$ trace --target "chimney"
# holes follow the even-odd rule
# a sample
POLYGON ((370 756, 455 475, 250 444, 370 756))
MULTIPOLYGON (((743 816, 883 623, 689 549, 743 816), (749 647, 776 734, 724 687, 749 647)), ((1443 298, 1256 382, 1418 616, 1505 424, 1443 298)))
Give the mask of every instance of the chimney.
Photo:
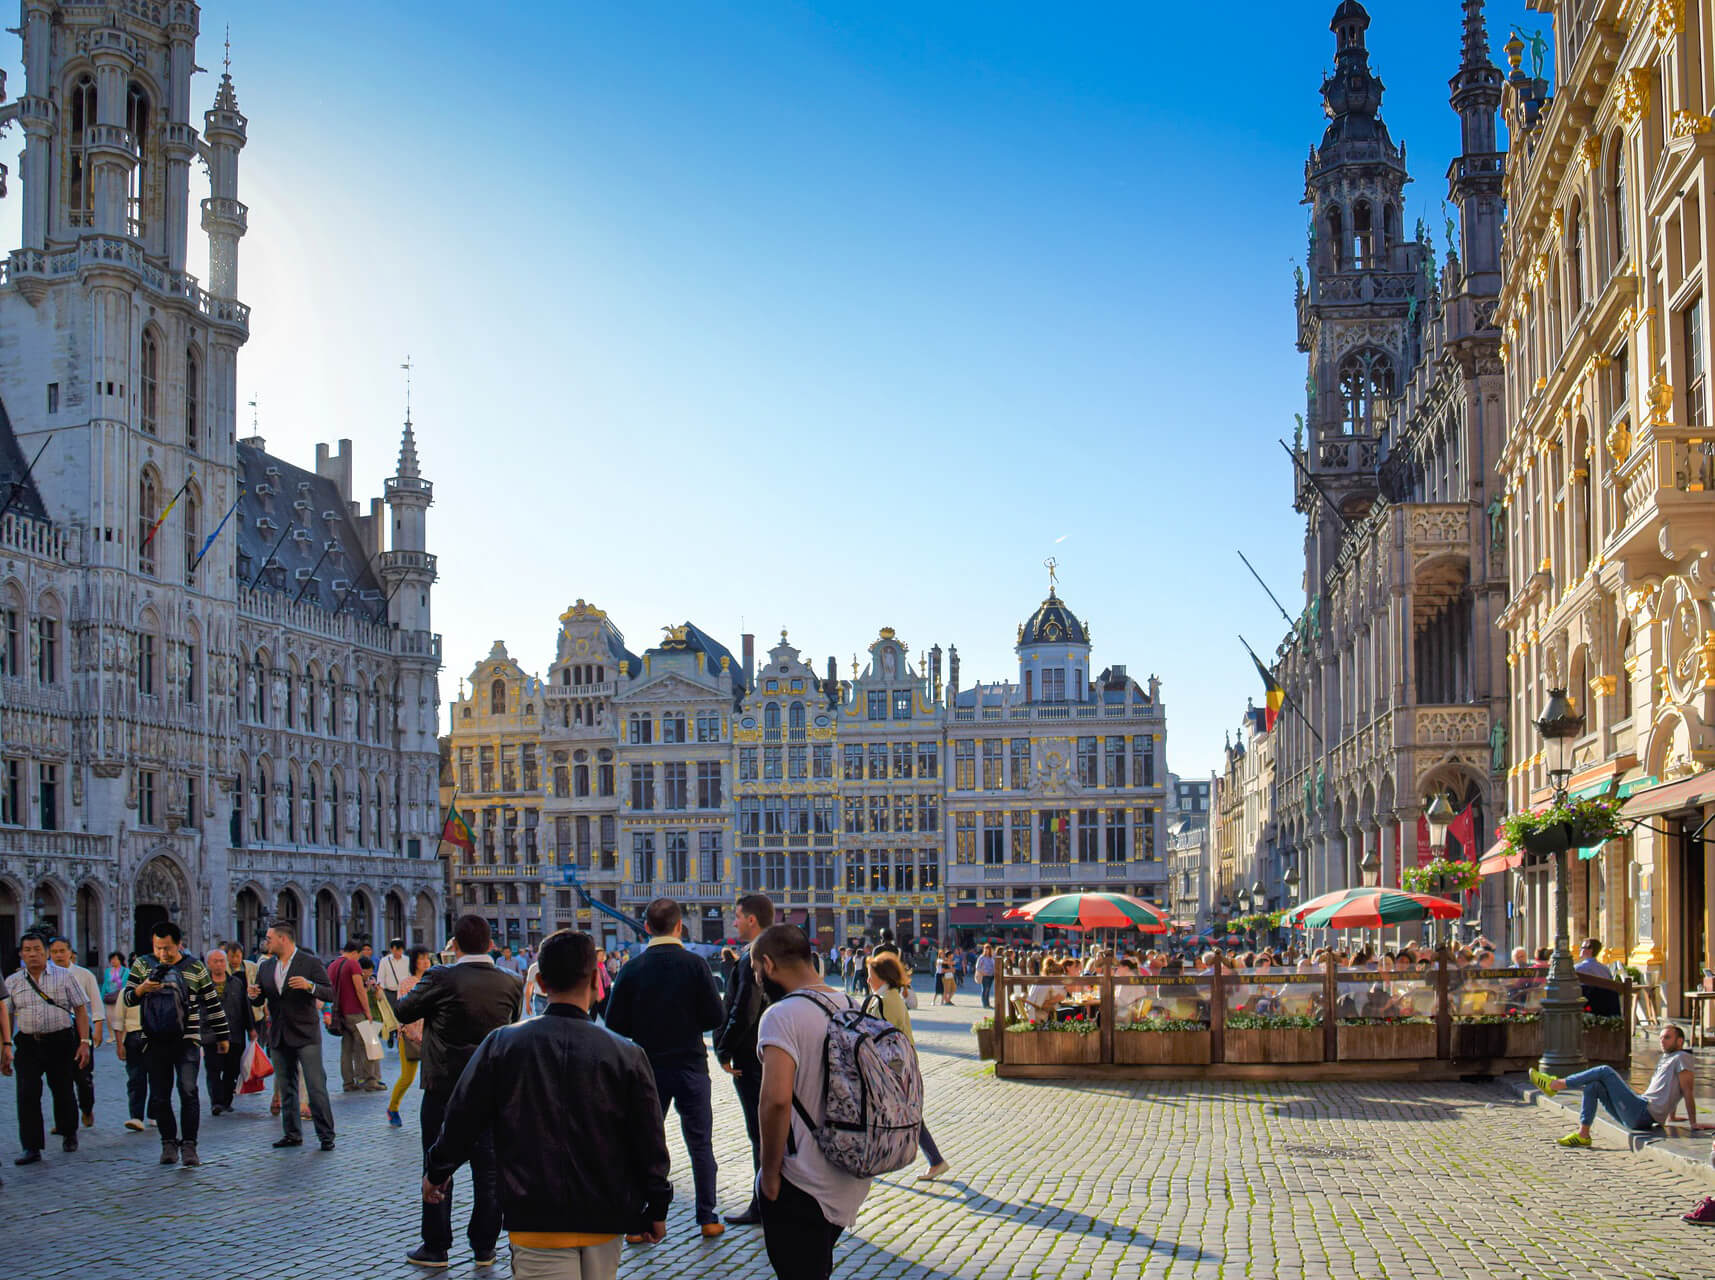
POLYGON ((942 666, 943 651, 937 643, 930 651, 928 673, 930 684, 930 700, 939 703, 941 696, 942 666))
POLYGON ((753 687, 755 667, 755 638, 753 633, 742 633, 742 642, 743 680, 747 688, 753 687))
POLYGON ((948 689, 950 697, 956 697, 960 688, 960 666, 956 645, 948 648, 948 689))

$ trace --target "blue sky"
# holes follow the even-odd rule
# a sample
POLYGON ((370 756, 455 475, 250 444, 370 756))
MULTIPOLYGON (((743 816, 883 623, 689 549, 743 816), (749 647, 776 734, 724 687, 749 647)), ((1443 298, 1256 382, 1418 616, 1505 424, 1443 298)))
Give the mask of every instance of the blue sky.
MULTIPOLYGON (((742 623, 766 649, 783 625, 819 666, 836 654, 842 670, 888 624, 915 649, 958 644, 966 681, 1012 676, 1014 630, 1044 594, 1043 557, 1059 558, 1062 596, 1091 623, 1097 662, 1163 678, 1173 769, 1206 773, 1257 682, 1233 633, 1268 651, 1284 626, 1233 553, 1242 547, 1291 609, 1302 600, 1301 520, 1291 509, 1290 465, 1276 444, 1302 405, 1303 359, 1293 347, 1291 258, 1303 255, 1302 163, 1323 125, 1317 87, 1332 58, 1331 0, 1313 4, 715 3, 325 3, 204 5, 196 112, 208 106, 230 21, 234 79, 251 128, 238 191, 251 210, 238 278, 255 317, 238 378, 272 450, 310 466, 316 441, 353 437, 362 495, 394 469, 407 353, 415 360, 415 415, 423 467, 436 486, 429 547, 441 557, 435 624, 445 637, 444 698, 499 637, 529 669, 546 669, 559 612, 580 596, 606 607, 637 648, 687 616, 736 648, 742 623)), ((1445 96, 1459 57, 1460 9, 1455 0, 1376 0, 1369 42, 1393 133, 1410 147, 1409 215, 1436 227, 1458 130, 1445 96)), ((1516 3, 1489 6, 1495 62, 1509 22, 1543 20, 1516 3)), ((15 244, 17 198, 0 205, 15 244)))

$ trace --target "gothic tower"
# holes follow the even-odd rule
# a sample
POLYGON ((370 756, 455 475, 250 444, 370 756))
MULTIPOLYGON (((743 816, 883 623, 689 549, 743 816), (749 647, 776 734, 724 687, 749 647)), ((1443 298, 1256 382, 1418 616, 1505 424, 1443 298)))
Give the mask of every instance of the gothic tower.
MULTIPOLYGON (((437 577, 436 558, 426 551, 426 513, 433 500, 433 485, 421 475, 410 411, 407 407, 396 474, 385 481, 386 502, 390 518, 389 549, 380 554, 380 575, 389 600, 389 622, 397 631, 397 652, 400 656, 400 749, 431 754, 437 751, 439 653, 435 653, 430 607, 431 587, 437 577)), ((405 831, 406 835, 432 836, 432 832, 405 831)), ((409 822, 402 807, 402 822, 409 822)))
POLYGON ((1296 504, 1309 518, 1310 593, 1317 594, 1322 575, 1337 554, 1343 521, 1358 518, 1379 494, 1377 471, 1386 447, 1383 432, 1387 401, 1396 395, 1413 357, 1416 312, 1432 287, 1424 268, 1430 249, 1404 233, 1404 186, 1409 181, 1403 145, 1396 145, 1379 113, 1384 85, 1370 68, 1365 39, 1370 17, 1358 0, 1343 0, 1330 25, 1336 37, 1335 67, 1320 89, 1328 122, 1321 144, 1311 149, 1306 165, 1304 202, 1310 206, 1308 287, 1298 290, 1298 346, 1308 354, 1306 436, 1301 447, 1296 504))
POLYGON ((1483 0, 1465 0, 1461 66, 1450 82, 1450 103, 1461 120, 1461 153, 1452 163, 1448 171, 1449 192, 1459 211, 1460 251, 1465 289, 1472 294, 1498 295, 1501 282, 1501 215, 1505 154, 1498 148, 1497 119, 1504 77, 1489 57, 1483 0))

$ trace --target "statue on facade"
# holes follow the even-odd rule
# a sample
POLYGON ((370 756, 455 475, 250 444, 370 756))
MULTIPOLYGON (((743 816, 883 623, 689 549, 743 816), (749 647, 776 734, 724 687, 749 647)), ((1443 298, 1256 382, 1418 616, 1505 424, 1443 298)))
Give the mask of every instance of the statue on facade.
POLYGON ((256 681, 256 674, 254 668, 246 666, 245 693, 245 707, 249 708, 255 705, 257 688, 256 681))
POLYGON ((341 702, 341 724, 351 732, 356 732, 360 726, 360 722, 356 719, 356 700, 355 693, 348 688, 342 693, 341 702))
POLYGON ((1415 327, 1419 304, 1419 297, 1414 293, 1408 298, 1407 323, 1408 330, 1415 327))
POLYGON ((1532 64, 1532 79, 1543 79, 1547 51, 1549 43, 1542 30, 1538 29, 1533 33, 1527 33, 1515 25, 1511 30, 1529 46, 1532 64))
POLYGON ((1305 428, 1304 417, 1302 413, 1294 413, 1295 426, 1293 446, 1295 452, 1299 451, 1302 447, 1305 428))
POLYGON ((1447 251, 1449 258, 1456 256, 1458 245, 1457 230, 1454 218, 1450 214, 1447 204, 1443 200, 1442 205, 1447 251))
POLYGON ((331 732, 334 727, 330 722, 330 714, 331 700, 330 685, 323 683, 318 692, 318 722, 326 730, 331 732))
POLYGON ((1505 517, 1505 504, 1502 497, 1498 494, 1487 504, 1486 511, 1489 519, 1490 549, 1490 558, 1497 558, 1503 555, 1506 535, 1505 517))
POLYGON ((276 786, 274 790, 274 824, 282 839, 290 840, 292 833, 290 808, 284 788, 276 786))
POLYGON ((1508 731, 1504 721, 1498 719, 1492 727, 1490 736, 1491 756, 1491 773, 1502 774, 1507 770, 1507 745, 1508 731))
POLYGON ((276 672, 273 678, 272 685, 272 701, 274 713, 277 719, 285 714, 288 691, 287 678, 283 672, 276 672))
POLYGON ((1293 268, 1296 291, 1299 295, 1304 292, 1305 276, 1303 268, 1295 262, 1293 268))

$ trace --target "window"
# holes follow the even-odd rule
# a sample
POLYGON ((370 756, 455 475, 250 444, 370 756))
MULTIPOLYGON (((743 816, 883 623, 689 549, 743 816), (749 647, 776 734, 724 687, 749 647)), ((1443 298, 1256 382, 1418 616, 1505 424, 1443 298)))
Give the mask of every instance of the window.
POLYGON ((1126 810, 1121 809, 1108 810, 1107 818, 1106 859, 1109 863, 1123 863, 1127 858, 1126 810))
MULTIPOLYGON (((554 765, 553 770, 552 792, 555 798, 568 798, 570 794, 570 769, 564 765, 554 765)), ((588 773, 587 766, 583 766, 585 787, 587 788, 588 773)), ((464 772, 463 776, 466 780, 466 785, 468 790, 468 772, 464 772)), ((467 771, 469 766, 461 766, 461 771, 467 771)))
POLYGON ((653 743, 653 722, 648 715, 633 712, 628 718, 628 742, 632 745, 646 745, 653 743))
POLYGON ((56 684, 58 680, 57 655, 57 619, 39 616, 34 622, 36 650, 36 677, 39 684, 46 685, 56 684))
POLYGON ((831 743, 814 743, 811 748, 812 752, 811 771, 813 779, 832 779, 834 775, 833 768, 833 749, 831 743))
POLYGON ((22 674, 20 662, 20 642, 19 611, 12 603, 0 607, 0 677, 16 677, 22 674))
POLYGON ((1062 703, 1066 701, 1066 674, 1063 668, 1049 668, 1041 672, 1041 692, 1043 701, 1053 703, 1062 703))
POLYGON ((59 830, 58 786, 58 768, 56 764, 42 763, 38 765, 38 788, 39 816, 38 827, 42 830, 59 830))
POLYGON ((192 453, 199 450, 200 395, 200 367, 197 352, 193 349, 189 349, 186 356, 185 404, 185 445, 192 453))
POLYGON ((917 795, 917 829, 922 832, 938 832, 940 828, 940 800, 938 795, 931 793, 925 793, 917 795))
POLYGON ((1135 859, 1143 861, 1154 861, 1156 857, 1155 822, 1155 811, 1153 807, 1132 810, 1133 844, 1133 855, 1135 859))
POLYGON ((919 891, 935 891, 939 885, 939 860, 934 851, 925 850, 919 854, 919 874, 918 879, 919 891))
POLYGON ((495 679, 491 685, 491 714, 500 715, 506 712, 506 686, 503 679, 495 679))
POLYGON ((152 329, 146 329, 142 339, 140 369, 140 426, 143 431, 151 435, 157 435, 159 388, 159 348, 157 339, 152 329))
POLYGON ((1385 414, 1385 402, 1394 396, 1394 377, 1391 359, 1383 352, 1370 348, 1363 348, 1347 355, 1338 366, 1338 382, 1342 411, 1342 433, 1349 435, 1372 435, 1378 430, 1381 417, 1385 414))
POLYGON ((794 739, 803 739, 806 728, 805 707, 802 703, 795 702, 789 707, 788 723, 789 735, 794 739))
POLYGON ((686 728, 686 716, 681 712, 667 712, 661 716, 662 743, 683 743, 687 741, 686 728))
POLYGON ((1012 810, 1010 814, 1011 852, 1011 861, 1016 864, 1027 864, 1033 860, 1031 841, 1031 830, 1030 813, 1026 810, 1012 810))
POLYGON ((67 107, 71 126, 63 131, 66 147, 64 170, 66 220, 70 227, 86 227, 92 225, 93 186, 84 151, 87 130, 98 122, 97 91, 93 78, 85 73, 69 91, 67 107))
POLYGON ((866 702, 867 719, 871 721, 881 721, 887 719, 888 703, 888 697, 885 691, 871 691, 867 693, 866 702))
POLYGON ((669 883, 684 883, 690 879, 689 835, 688 831, 669 831, 664 834, 665 878, 669 883))
POLYGON ((150 468, 145 468, 138 481, 137 533, 138 541, 138 572, 153 576, 157 572, 153 544, 155 522, 161 510, 160 493, 154 471, 150 468))
POLYGON ((964 812, 955 814, 955 859, 960 864, 974 864, 976 860, 977 840, 977 815, 973 812, 964 812))
POLYGON ((907 742, 893 744, 892 751, 893 774, 895 778, 904 779, 910 779, 913 775, 913 753, 912 744, 907 742))
POLYGON ((1091 735, 1077 739, 1077 780, 1081 785, 1091 787, 1098 785, 1097 739, 1091 735))
POLYGON ((817 858, 813 867, 815 890, 824 897, 833 893, 836 888, 836 869, 832 855, 817 858))
POLYGON ((598 753, 597 779, 599 796, 612 797, 616 794, 615 783, 615 769, 612 750, 602 749, 598 753))
POLYGON ((666 762, 663 766, 663 787, 662 808, 669 810, 682 810, 688 807, 687 765, 684 761, 666 762))
POLYGON ((785 834, 785 811, 784 798, 779 795, 770 795, 762 798, 762 824, 764 836, 780 836, 785 834))
POLYGON ((481 746, 479 750, 480 791, 485 793, 494 791, 494 748, 490 746, 481 746))
POLYGON ((912 693, 908 690, 899 690, 894 692, 892 700, 893 720, 907 720, 912 718, 913 702, 912 693))
POLYGON ((738 831, 741 836, 754 837, 760 835, 760 802, 758 797, 740 797, 738 808, 738 831))
POLYGON ((785 859, 777 854, 763 855, 765 891, 772 893, 780 893, 785 891, 785 859))
POLYGON ((186 489, 181 502, 185 582, 193 581, 195 568, 201 545, 200 501, 194 486, 186 489))
POLYGON ((786 797, 787 834, 794 836, 808 836, 810 829, 810 805, 808 796, 794 795, 786 797))
POLYGON ((780 709, 777 703, 769 702, 764 709, 764 728, 765 738, 778 739, 780 735, 780 709))
POLYGON ((813 832, 817 835, 833 835, 835 831, 835 797, 827 795, 813 797, 813 832))
POLYGON ((539 776, 535 744, 523 744, 521 748, 522 789, 533 792, 539 789, 539 776))
POLYGON ((1688 428, 1709 425, 1701 296, 1689 304, 1683 314, 1683 335, 1686 369, 1685 424, 1688 428))
POLYGON ((517 774, 514 756, 514 749, 510 746, 503 746, 501 750, 501 786, 503 791, 509 793, 517 790, 517 774))
POLYGON ((740 853, 739 860, 739 878, 741 888, 747 892, 759 892, 762 888, 762 872, 760 855, 754 852, 740 853))
POLYGON ((873 893, 891 892, 891 867, 884 850, 872 851, 869 867, 869 891, 873 893))
POLYGON ((1583 212, 1579 202, 1574 199, 1569 209, 1566 233, 1566 244, 1569 293, 1569 313, 1575 315, 1583 304, 1583 265, 1584 253, 1583 212))
POLYGON ((49 415, 56 414, 59 409, 59 383, 50 381, 47 385, 47 403, 46 410, 49 415))
POLYGON ((888 746, 883 743, 870 743, 867 749, 868 770, 867 775, 871 780, 885 780, 888 776, 888 746))
POLYGON ((848 797, 844 800, 844 831, 849 834, 861 834, 865 831, 864 812, 864 801, 858 798, 848 797))
POLYGON ((779 781, 782 776, 782 748, 778 745, 766 745, 763 750, 763 776, 765 780, 779 781))
POLYGON ((893 804, 893 829, 898 832, 911 832, 915 830, 915 809, 912 795, 896 795, 893 804))
POLYGON ((788 748, 788 776, 791 781, 802 781, 807 779, 808 775, 807 748, 803 743, 795 743, 788 748))
POLYGON ((955 763, 954 789, 967 791, 975 789, 975 740, 956 740, 954 749, 955 763))
POLYGON ((842 749, 842 777, 848 781, 861 780, 864 775, 864 767, 863 748, 856 744, 845 744, 842 749))
POLYGON ((1005 863, 1006 835, 1002 820, 1003 815, 997 812, 987 816, 982 832, 983 864, 989 866, 999 866, 1005 863))
POLYGON ((22 762, 16 759, 6 759, 0 762, 0 825, 23 825, 23 801, 22 762))
POLYGON ((712 743, 721 741, 721 714, 716 711, 701 711, 696 715, 696 740, 700 743, 712 743))
POLYGON ((1040 862, 1065 864, 1070 862, 1070 830, 1069 811, 1061 809, 1040 811, 1039 834, 1040 862))
POLYGON ((201 815, 198 808, 197 778, 193 775, 187 775, 185 779, 185 804, 184 827, 191 829, 199 829, 201 824, 201 815))
POLYGON ((140 770, 137 775, 138 804, 137 808, 139 824, 146 827, 157 826, 156 805, 156 775, 154 771, 140 770))
POLYGON ((753 745, 739 748, 739 781, 753 781, 757 779, 758 775, 757 749, 753 745))
POLYGON ((1014 738, 1009 742, 1010 760, 1010 788, 1014 790, 1027 790, 1030 784, 1031 745, 1028 738, 1014 738))
POLYGON ((1125 755, 1125 738, 1121 736, 1107 736, 1104 741, 1104 760, 1103 781, 1105 786, 1111 788, 1123 788, 1126 784, 1125 755))
POLYGON ((1093 863, 1099 860, 1100 852, 1100 836, 1098 824, 1098 812, 1094 810, 1080 810, 1078 816, 1078 862, 1083 863, 1093 863))
POLYGON ((145 630, 138 635, 136 654, 138 691, 141 695, 153 697, 156 693, 156 637, 152 632, 145 630))
POLYGON ((653 766, 649 764, 632 764, 630 768, 631 798, 630 807, 634 810, 648 811, 654 809, 654 775, 653 766))
POLYGON ((698 833, 698 856, 697 879, 704 883, 716 883, 722 879, 723 832, 717 830, 706 830, 698 833))
POLYGON ((720 761, 702 761, 697 763, 697 807, 704 809, 720 808, 722 804, 722 773, 720 761))
POLYGON ((654 832, 634 832, 632 840, 632 881, 639 883, 652 883, 655 879, 655 847, 654 832))
POLYGON ((919 779, 924 780, 935 779, 938 775, 939 747, 937 743, 928 741, 917 744, 917 774, 919 779))
POLYGON ((889 829, 889 805, 886 795, 869 796, 868 811, 869 830, 873 833, 886 833, 889 829))
POLYGON ((860 893, 864 890, 866 866, 863 851, 859 850, 850 850, 847 855, 845 865, 846 876, 845 881, 847 893, 860 893))
POLYGON ((1003 764, 1002 739, 985 739, 982 744, 983 790, 1000 790, 1003 785, 1003 764))
POLYGON ((1155 785, 1154 735, 1149 734, 1135 735, 1132 740, 1132 787, 1151 787, 1155 785))

